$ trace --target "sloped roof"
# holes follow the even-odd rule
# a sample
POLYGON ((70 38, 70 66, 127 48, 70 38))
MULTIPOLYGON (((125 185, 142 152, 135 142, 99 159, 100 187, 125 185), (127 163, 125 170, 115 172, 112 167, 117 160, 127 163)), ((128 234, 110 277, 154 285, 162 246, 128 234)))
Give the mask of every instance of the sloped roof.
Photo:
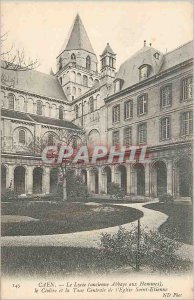
POLYGON ((108 42, 101 56, 106 55, 104 54, 109 53, 115 55, 116 55, 110 46, 108 42))
MULTIPOLYGON (((121 65, 116 75, 115 79, 121 79, 123 82, 122 89, 124 89, 134 85, 140 82, 139 77, 139 67, 145 64, 150 65, 151 67, 150 77, 154 76, 179 64, 192 58, 193 56, 193 40, 177 48, 176 49, 165 54, 163 54, 159 51, 153 47, 145 46, 138 51, 121 65), (155 57, 154 53, 159 53, 159 60, 155 57)), ((114 88, 112 84, 110 95, 114 94, 114 88)))
POLYGON ((57 99, 61 100, 68 101, 58 80, 55 76, 46 74, 35 70, 22 71, 18 71, 2 69, 3 78, 2 85, 4 80, 5 81, 5 85, 8 86, 21 90, 36 94, 43 96, 57 99))
POLYGON ((88 36, 79 14, 78 13, 74 21, 67 38, 61 49, 60 53, 61 53, 66 50, 75 50, 80 49, 85 50, 89 52, 94 53, 94 51, 88 36))
POLYGON ((193 58, 193 41, 189 41, 189 42, 183 45, 182 45, 175 49, 169 52, 164 55, 164 62, 162 66, 161 71, 164 71, 176 65, 193 58))
POLYGON ((12 110, 4 109, 2 109, 1 112, 1 116, 4 117, 21 120, 28 121, 32 123, 40 123, 57 126, 66 128, 80 130, 80 128, 73 123, 68 121, 57 119, 50 118, 33 114, 26 113, 12 110))
POLYGON ((121 65, 115 77, 123 80, 123 89, 133 85, 139 82, 139 69, 142 65, 146 64, 152 66, 150 76, 155 75, 159 70, 161 66, 163 60, 163 56, 161 52, 157 50, 152 47, 146 46, 142 48, 122 64, 121 65), (160 54, 159 59, 156 59, 154 56, 155 52, 160 54))

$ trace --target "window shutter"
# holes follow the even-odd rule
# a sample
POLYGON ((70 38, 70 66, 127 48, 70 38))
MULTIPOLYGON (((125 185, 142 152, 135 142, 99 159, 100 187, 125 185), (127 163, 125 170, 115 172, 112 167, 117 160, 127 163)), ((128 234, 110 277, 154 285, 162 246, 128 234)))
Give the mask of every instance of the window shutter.
POLYGON ((181 103, 184 99, 183 96, 184 84, 184 80, 181 80, 180 83, 180 101, 181 103))
POLYGON ((139 109, 140 97, 138 97, 137 100, 137 116, 139 116, 139 109))
POLYGON ((145 102, 146 100, 145 107, 145 113, 148 113, 148 94, 145 94, 145 102))
POLYGON ((168 117, 168 138, 171 138, 171 119, 172 118, 168 117))
POLYGON ((130 117, 133 117, 133 101, 130 101, 130 117))
POLYGON ((183 113, 180 113, 180 138, 183 134, 183 113))
POLYGON ((163 101, 162 102, 163 98, 162 100, 163 94, 163 88, 160 88, 160 109, 162 109, 162 103, 163 101))
POLYGON ((172 85, 170 85, 169 88, 169 104, 172 105, 172 85))

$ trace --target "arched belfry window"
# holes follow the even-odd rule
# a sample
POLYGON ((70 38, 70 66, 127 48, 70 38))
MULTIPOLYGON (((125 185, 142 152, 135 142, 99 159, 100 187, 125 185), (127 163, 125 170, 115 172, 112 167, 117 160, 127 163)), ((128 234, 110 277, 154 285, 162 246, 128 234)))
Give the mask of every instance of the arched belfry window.
POLYGON ((72 61, 76 61, 76 56, 73 52, 71 55, 71 59, 72 61))
POLYGON ((75 111, 75 118, 78 118, 79 116, 79 109, 77 104, 76 104, 74 109, 75 111))
POLYGON ((25 140, 26 140, 25 136, 25 132, 22 128, 19 132, 19 143, 24 144, 25 144, 25 140))
POLYGON ((12 94, 8 94, 8 101, 9 109, 14 110, 14 95, 12 94))
POLYGON ((89 70, 91 69, 91 59, 89 55, 86 57, 86 69, 89 70))
POLYGON ((94 112, 94 100, 92 96, 89 100, 89 109, 90 113, 94 112))
POLYGON ((59 109, 59 119, 63 120, 63 106, 60 106, 59 109))
POLYGON ((38 115, 42 115, 42 101, 38 100, 40 101, 37 101, 37 113, 38 115))

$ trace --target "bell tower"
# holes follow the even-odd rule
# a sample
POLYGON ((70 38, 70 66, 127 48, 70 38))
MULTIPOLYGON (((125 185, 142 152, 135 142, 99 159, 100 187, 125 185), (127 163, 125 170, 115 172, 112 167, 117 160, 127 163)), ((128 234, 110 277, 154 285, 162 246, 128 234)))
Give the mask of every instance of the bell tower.
POLYGON ((115 79, 116 61, 116 55, 110 46, 108 42, 101 56, 101 82, 111 84, 114 79, 115 79))
POLYGON ((89 90, 93 85, 95 83, 99 81, 99 77, 97 65, 97 58, 80 17, 78 14, 77 15, 70 30, 69 34, 57 58, 57 72, 56 74, 68 100, 72 101, 80 96, 89 90))

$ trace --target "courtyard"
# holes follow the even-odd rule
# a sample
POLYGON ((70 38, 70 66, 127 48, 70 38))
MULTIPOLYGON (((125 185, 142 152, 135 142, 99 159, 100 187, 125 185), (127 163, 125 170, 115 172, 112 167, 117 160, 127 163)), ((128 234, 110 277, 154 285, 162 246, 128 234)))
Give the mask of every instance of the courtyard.
MULTIPOLYGON (((171 227, 170 228, 173 232, 173 225, 180 227, 183 218, 187 224, 183 227, 186 238, 184 242, 188 241, 188 245, 183 243, 178 252, 179 257, 186 261, 187 269, 190 264, 189 261, 192 257, 192 250, 191 239, 189 241, 191 220, 188 216, 191 215, 191 205, 180 203, 171 207, 171 213, 164 205, 162 210, 162 203, 155 202, 145 203, 117 203, 112 204, 92 202, 84 203, 21 202, 16 203, 3 203, 2 208, 2 272, 5 274, 14 274, 18 272, 27 276, 31 276, 42 275, 47 276, 61 274, 67 276, 71 274, 95 273, 112 272, 122 272, 122 269, 127 267, 127 272, 134 272, 134 266, 124 266, 120 260, 113 262, 106 259, 102 261, 100 254, 100 238, 102 234, 117 234, 120 225, 130 232, 134 225, 137 229, 137 220, 140 219, 141 228, 149 231, 155 230, 162 231, 163 234, 169 235, 169 229, 165 231, 166 226, 170 221, 171 227), (178 218, 173 213, 173 208, 180 213, 178 218), (180 217, 181 211, 182 213, 182 219, 180 217)), ((180 234, 174 237, 180 239, 180 234)))

